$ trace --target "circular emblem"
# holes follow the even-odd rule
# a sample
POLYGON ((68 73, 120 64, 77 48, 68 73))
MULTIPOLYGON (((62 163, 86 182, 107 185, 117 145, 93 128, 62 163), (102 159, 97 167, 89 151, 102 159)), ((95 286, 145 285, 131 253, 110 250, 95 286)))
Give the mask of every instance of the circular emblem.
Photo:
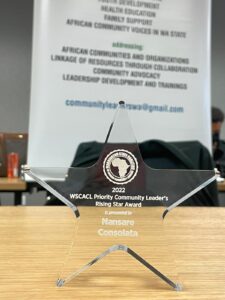
POLYGON ((138 164, 137 160, 134 155, 130 152, 126 150, 122 149, 118 149, 109 153, 105 158, 103 164, 103 170, 105 175, 108 180, 116 184, 120 184, 121 185, 126 184, 130 182, 136 177, 138 170, 138 164))

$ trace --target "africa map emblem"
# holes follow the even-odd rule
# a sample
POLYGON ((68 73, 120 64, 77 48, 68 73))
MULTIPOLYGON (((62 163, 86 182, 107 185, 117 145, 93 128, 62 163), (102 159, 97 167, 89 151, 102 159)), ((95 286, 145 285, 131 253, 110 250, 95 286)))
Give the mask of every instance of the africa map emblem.
POLYGON ((126 150, 122 149, 118 149, 109 153, 104 160, 103 165, 103 170, 105 175, 108 180, 115 184, 122 185, 126 184, 130 182, 136 177, 138 170, 138 163, 136 157, 130 152, 126 150))

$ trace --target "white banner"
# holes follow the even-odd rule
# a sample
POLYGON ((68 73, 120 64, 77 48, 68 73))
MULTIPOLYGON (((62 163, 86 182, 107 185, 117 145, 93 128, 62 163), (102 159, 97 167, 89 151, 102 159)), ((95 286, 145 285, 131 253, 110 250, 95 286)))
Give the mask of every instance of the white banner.
POLYGON ((198 140, 209 148, 211 147, 210 122, 210 31, 211 0, 98 0, 35 0, 34 15, 33 44, 32 79, 30 113, 28 164, 32 166, 69 166, 80 143, 86 141, 104 141, 118 101, 122 100, 126 102, 132 124, 137 140, 162 139, 168 141, 198 140))

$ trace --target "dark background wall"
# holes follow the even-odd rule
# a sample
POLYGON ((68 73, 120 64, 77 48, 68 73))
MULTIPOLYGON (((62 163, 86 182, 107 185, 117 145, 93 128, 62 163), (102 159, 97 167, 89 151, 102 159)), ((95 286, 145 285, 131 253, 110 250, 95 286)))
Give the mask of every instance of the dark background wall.
MULTIPOLYGON (((224 36, 225 20, 224 16, 225 10, 225 0, 212 0, 212 104, 221 108, 225 112, 225 34, 224 36)), ((222 136, 225 140, 225 121, 223 125, 222 136)))
MULTIPOLYGON (((28 130, 29 108, 30 85, 31 65, 32 29, 33 0, 0 0, 0 131, 19 132, 28 130)), ((212 103, 225 111, 225 39, 223 31, 225 27, 225 20, 224 16, 225 8, 225 0, 213 0, 212 7, 212 103)), ((225 138, 225 124, 221 135, 225 138)))
POLYGON ((28 132, 30 85, 32 36, 33 0, 21 0, 17 1, 13 0, 0 0, 0 131, 17 132, 28 132))

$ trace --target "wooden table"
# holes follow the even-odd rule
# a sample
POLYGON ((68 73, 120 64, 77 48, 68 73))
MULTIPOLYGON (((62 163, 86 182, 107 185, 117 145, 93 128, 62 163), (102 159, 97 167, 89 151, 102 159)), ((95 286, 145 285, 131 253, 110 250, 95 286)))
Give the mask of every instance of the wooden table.
POLYGON ((9 192, 14 193, 14 201, 15 205, 19 205, 21 204, 22 192, 26 191, 27 189, 27 183, 23 180, 20 178, 1 178, 0 176, 0 192, 9 192))
POLYGON ((218 191, 221 192, 225 192, 225 180, 222 182, 218 183, 218 191))
MULTIPOLYGON (((187 300, 214 300, 225 299, 225 208, 178 208, 169 214, 165 221, 167 238, 170 245, 170 251, 162 247, 162 240, 157 234, 156 217, 160 208, 146 208, 144 212, 146 218, 152 219, 152 242, 148 247, 143 247, 143 251, 155 265, 162 262, 157 261, 157 257, 163 254, 165 266, 165 272, 169 274, 174 272, 173 268, 167 268, 167 264, 171 259, 172 252, 176 253, 176 269, 184 288, 182 292, 176 292, 158 278, 129 256, 119 252, 111 255, 98 263, 85 272, 79 275, 75 280, 61 288, 55 286, 57 275, 68 249, 74 228, 75 217, 68 208, 64 207, 0 207, 0 298, 5 300, 12 299, 31 300, 83 299, 94 300, 109 299, 135 299, 174 300, 178 299, 187 300), (152 243, 156 245, 155 253, 150 253, 152 243)), ((87 250, 91 253, 95 247, 100 247, 95 243, 88 243, 91 238, 90 233, 92 229, 92 219, 85 219, 86 225, 83 237, 87 242, 87 250)), ((81 216, 84 221, 85 214, 90 208, 81 208, 81 216)))

